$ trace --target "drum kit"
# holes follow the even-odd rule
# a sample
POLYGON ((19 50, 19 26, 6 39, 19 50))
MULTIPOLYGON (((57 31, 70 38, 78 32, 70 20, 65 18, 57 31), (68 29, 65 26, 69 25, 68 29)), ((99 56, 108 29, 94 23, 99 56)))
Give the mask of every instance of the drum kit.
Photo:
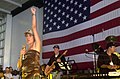
MULTIPOLYGON (((105 51, 104 50, 98 43, 97 43, 93 43, 92 46, 93 50, 96 54, 100 54, 105 51)), ((105 39, 105 42, 107 43, 111 43, 110 42, 117 44, 116 45, 120 43, 118 42, 117 41, 117 37, 112 35, 109 36, 108 35, 105 39)))
MULTIPOLYGON (((104 51, 104 49, 97 43, 93 43, 92 46, 94 52, 98 55, 103 53, 104 51)), ((112 35, 109 36, 108 35, 105 39, 105 42, 108 43, 112 42, 118 44, 117 39, 117 37, 112 35)), ((42 66, 41 64, 41 69, 43 73, 44 73, 44 72, 46 65, 44 63, 42 66)), ((44 75, 42 79, 46 79, 44 77, 44 75)))
MULTIPOLYGON (((95 60, 97 60, 96 55, 99 55, 104 53, 104 49, 97 43, 93 43, 92 46, 94 53, 93 52, 94 58, 94 63, 93 61, 94 67, 94 71, 96 74, 97 70, 97 64, 96 66, 97 61, 95 60)), ((117 41, 117 37, 113 35, 109 35, 111 36, 107 36, 105 39, 106 44, 111 43, 111 42, 115 44, 116 46, 120 43, 118 42, 117 41)))
POLYGON ((117 37, 112 35, 107 37, 106 36, 105 40, 107 43, 111 42, 115 42, 113 43, 117 42, 117 37))

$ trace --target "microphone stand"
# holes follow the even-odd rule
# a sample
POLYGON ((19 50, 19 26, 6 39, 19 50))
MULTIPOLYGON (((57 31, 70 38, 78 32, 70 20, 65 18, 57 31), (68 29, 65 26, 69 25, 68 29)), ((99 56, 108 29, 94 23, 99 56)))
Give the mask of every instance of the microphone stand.
MULTIPOLYGON (((96 58, 97 60, 96 56, 96 53, 94 51, 93 56, 93 61, 94 69, 94 73, 97 73, 96 67, 97 69, 97 65, 96 58)), ((93 44, 95 41, 94 34, 92 35, 93 37, 93 44)))

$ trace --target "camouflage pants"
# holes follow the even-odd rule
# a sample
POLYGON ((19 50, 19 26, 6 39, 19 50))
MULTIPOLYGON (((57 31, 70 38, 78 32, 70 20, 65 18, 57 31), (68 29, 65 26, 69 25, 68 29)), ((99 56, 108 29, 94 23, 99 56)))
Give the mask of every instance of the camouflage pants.
POLYGON ((40 76, 32 76, 28 78, 22 77, 22 79, 41 79, 40 76))
POLYGON ((32 79, 41 79, 39 75, 38 75, 34 77, 29 78, 32 79))

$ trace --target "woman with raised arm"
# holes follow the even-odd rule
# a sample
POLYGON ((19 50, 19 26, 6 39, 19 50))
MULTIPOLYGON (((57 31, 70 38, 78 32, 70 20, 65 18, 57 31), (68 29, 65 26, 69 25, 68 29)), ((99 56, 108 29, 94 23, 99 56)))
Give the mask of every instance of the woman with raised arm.
POLYGON ((36 14, 36 9, 32 7, 31 9, 32 17, 32 29, 29 29, 24 33, 26 38, 27 46, 28 44, 28 49, 26 49, 26 46, 23 46, 21 51, 20 52, 20 58, 17 64, 18 68, 21 69, 22 73, 22 79, 41 79, 39 78, 40 76, 40 55, 41 47, 41 43, 39 35, 37 31, 36 14))

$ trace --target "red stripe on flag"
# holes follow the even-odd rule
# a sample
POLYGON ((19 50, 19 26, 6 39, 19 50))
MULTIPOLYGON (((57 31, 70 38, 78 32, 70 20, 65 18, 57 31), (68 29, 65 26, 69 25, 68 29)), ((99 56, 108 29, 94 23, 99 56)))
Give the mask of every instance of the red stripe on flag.
POLYGON ((116 18, 101 24, 95 26, 81 31, 71 34, 67 36, 56 38, 51 39, 43 40, 43 46, 54 44, 62 43, 70 41, 76 39, 90 35, 95 34, 103 31, 102 30, 102 29, 106 30, 110 29, 114 27, 116 27, 120 25, 120 21, 119 23, 120 19, 120 17, 119 17, 117 18, 116 18))
POLYGON ((94 5, 101 1, 103 0, 90 0, 91 4, 92 7, 94 5))
POLYGON ((120 1, 118 1, 114 3, 105 7, 94 12, 90 15, 90 19, 92 19, 104 14, 114 10, 120 8, 120 1))
MULTIPOLYGON (((68 50, 68 53, 64 56, 69 56, 79 54, 85 53, 86 51, 84 50, 88 49, 89 51, 87 52, 93 51, 92 48, 92 44, 85 44, 87 45, 78 46, 70 49, 66 49, 68 50)), ((53 55, 53 51, 49 52, 46 52, 42 54, 43 59, 49 58, 53 55)), ((63 51, 66 51, 64 50, 59 51, 63 53, 63 51)), ((101 43, 100 41, 99 43, 101 43)))
MULTIPOLYGON (((84 50, 88 49, 88 52, 92 52, 93 51, 92 47, 92 43, 88 44, 75 47, 70 49, 65 49, 68 50, 67 54, 64 56, 69 56, 79 54, 85 53, 86 51, 84 50)), ((45 59, 49 58, 53 55, 53 51, 49 52, 44 52, 42 55, 43 59, 45 59)), ((97 42, 104 50, 106 46, 106 41, 105 40, 97 42)), ((60 53, 62 53, 66 50, 61 50, 60 53)), ((118 36, 117 39, 120 40, 120 36, 118 36)), ((119 44, 119 46, 120 46, 120 45, 119 44)))

